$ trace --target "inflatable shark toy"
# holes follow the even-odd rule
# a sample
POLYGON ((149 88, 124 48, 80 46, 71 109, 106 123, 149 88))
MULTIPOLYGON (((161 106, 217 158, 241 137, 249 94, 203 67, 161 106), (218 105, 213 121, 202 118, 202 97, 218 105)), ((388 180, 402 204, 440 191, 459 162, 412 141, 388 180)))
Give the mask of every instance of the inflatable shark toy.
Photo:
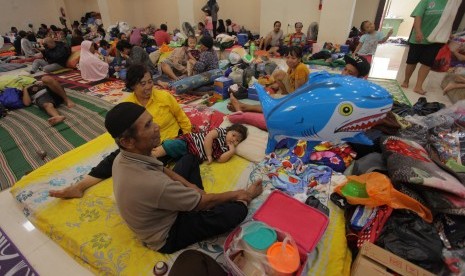
POLYGON ((385 117, 387 112, 391 110, 393 102, 392 97, 384 88, 362 79, 358 79, 350 76, 334 75, 324 72, 311 73, 308 82, 288 96, 278 99, 271 98, 260 84, 254 84, 262 106, 269 135, 266 153, 272 152, 280 141, 286 138, 319 142, 325 141, 338 142, 349 142, 370 145, 374 144, 363 132, 369 129, 385 117))

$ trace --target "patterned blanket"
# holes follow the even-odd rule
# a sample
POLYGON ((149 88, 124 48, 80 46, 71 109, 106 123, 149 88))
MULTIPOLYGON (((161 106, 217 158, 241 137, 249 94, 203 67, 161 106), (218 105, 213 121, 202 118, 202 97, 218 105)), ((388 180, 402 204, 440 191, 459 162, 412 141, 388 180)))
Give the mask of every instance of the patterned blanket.
MULTIPOLYGON (((67 186, 77 181, 107 154, 115 149, 114 141, 107 133, 79 147, 50 162, 21 179, 10 191, 20 204, 24 213, 31 222, 82 264, 97 274, 112 275, 150 275, 156 261, 165 260, 170 266, 179 253, 164 255, 153 251, 143 246, 120 217, 114 201, 111 178, 88 190, 83 198, 70 200, 53 199, 48 196, 48 190, 67 186)), ((331 214, 329 227, 314 253, 309 256, 309 275, 349 275, 351 259, 345 240, 344 216, 342 211, 330 204, 331 214)), ((254 179, 261 176, 261 170, 244 159, 234 156, 231 160, 223 164, 201 165, 201 173, 206 191, 215 193, 243 188, 254 179)), ((219 262, 224 264, 223 245, 226 235, 194 244, 190 248, 205 252, 219 262)), ((258 209, 270 193, 270 186, 267 184, 265 192, 250 205, 248 219, 258 209)))
POLYGON ((16 181, 26 174, 68 151, 85 143, 105 132, 103 121, 106 112, 113 106, 109 103, 74 91, 67 90, 68 95, 77 105, 70 109, 60 105, 59 110, 67 119, 62 123, 52 127, 47 122, 48 115, 34 106, 12 111, 5 117, 0 119, 0 162, 1 166, 0 175, 0 190, 11 187, 16 181))
POLYGON ((0 73, 2 72, 6 72, 16 70, 18 69, 27 67, 28 66, 24 64, 10 63, 0 63, 0 73))

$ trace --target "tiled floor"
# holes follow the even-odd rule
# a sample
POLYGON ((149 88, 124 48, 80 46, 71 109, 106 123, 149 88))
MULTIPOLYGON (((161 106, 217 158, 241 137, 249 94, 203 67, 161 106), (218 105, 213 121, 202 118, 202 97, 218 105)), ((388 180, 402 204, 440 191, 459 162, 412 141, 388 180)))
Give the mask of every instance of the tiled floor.
MULTIPOLYGON (((82 267, 46 236, 32 226, 21 212, 14 199, 11 195, 8 190, 0 192, 0 226, 13 241, 40 275, 65 275, 69 276, 76 275, 93 275, 87 269, 82 267)), ((397 79, 403 81, 403 72, 405 61, 405 48, 387 44, 380 46, 373 61, 373 68, 370 74, 371 77, 397 79)), ((439 85, 444 75, 442 74, 431 72, 425 83, 426 97, 429 101, 438 101, 450 105, 449 99, 443 95, 439 85)), ((415 103, 421 95, 416 94, 410 89, 406 89, 406 95, 412 103, 415 103)), ((284 70, 287 66, 282 59, 278 65, 284 70)), ((412 87, 416 80, 416 71, 410 83, 412 87)), ((24 74, 27 74, 26 70, 22 70, 24 74)))

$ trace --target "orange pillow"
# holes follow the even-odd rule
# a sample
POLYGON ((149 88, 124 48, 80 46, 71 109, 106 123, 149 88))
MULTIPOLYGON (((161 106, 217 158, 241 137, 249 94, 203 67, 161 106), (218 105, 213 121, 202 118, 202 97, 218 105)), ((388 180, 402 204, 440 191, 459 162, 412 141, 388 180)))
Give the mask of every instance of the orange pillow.
POLYGON ((76 69, 80 58, 80 54, 81 46, 79 45, 77 46, 73 46, 71 49, 71 54, 67 61, 66 66, 66 67, 74 69, 76 69))

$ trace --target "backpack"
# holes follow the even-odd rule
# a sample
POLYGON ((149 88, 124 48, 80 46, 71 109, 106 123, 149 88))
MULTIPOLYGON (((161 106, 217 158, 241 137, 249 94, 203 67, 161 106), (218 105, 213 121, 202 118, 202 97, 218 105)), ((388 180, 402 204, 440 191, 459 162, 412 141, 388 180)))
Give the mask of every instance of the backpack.
POLYGON ((10 109, 18 109, 24 107, 24 105, 21 98, 22 94, 22 91, 18 89, 14 88, 6 88, 0 95, 0 104, 2 104, 5 108, 10 109))

